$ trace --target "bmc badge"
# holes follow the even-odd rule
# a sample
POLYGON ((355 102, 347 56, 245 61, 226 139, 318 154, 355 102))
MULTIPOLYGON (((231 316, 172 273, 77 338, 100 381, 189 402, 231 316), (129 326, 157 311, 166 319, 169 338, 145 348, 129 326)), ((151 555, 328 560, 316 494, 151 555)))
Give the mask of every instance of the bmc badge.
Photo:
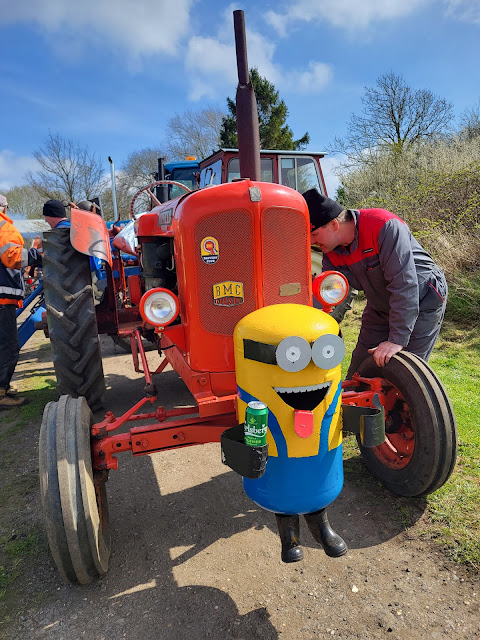
POLYGON ((213 285, 213 291, 214 305, 230 307, 244 303, 244 294, 243 283, 237 282, 223 282, 213 285))
POLYGON ((213 264, 217 262, 219 257, 219 253, 218 242, 215 238, 211 237, 207 237, 202 240, 201 245, 201 256, 204 263, 209 264, 213 264))

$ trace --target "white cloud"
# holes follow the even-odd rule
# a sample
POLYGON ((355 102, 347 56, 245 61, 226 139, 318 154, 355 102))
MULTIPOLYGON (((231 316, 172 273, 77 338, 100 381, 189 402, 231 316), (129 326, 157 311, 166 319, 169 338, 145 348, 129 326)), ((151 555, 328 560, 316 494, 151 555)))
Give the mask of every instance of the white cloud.
POLYGON ((339 166, 346 157, 341 154, 333 156, 325 156, 321 161, 322 171, 326 185, 328 196, 335 199, 337 190, 341 183, 337 173, 339 166))
POLYGON ((330 65, 320 62, 309 61, 308 65, 308 69, 304 71, 297 71, 289 72, 285 75, 282 83, 285 88, 292 92, 302 95, 320 93, 329 83, 334 75, 330 65))
POLYGON ((279 65, 274 63, 273 59, 275 54, 276 46, 273 42, 259 33, 247 28, 247 36, 248 58, 249 67, 257 67, 261 76, 268 78, 267 79, 279 88, 284 71, 279 65))
MULTIPOLYGON (((190 99, 197 100, 204 98, 211 99, 225 96, 225 90, 230 91, 237 84, 237 68, 235 51, 234 30, 232 15, 235 5, 228 5, 220 15, 215 35, 211 37, 196 36, 189 40, 185 59, 185 64, 190 82, 190 99)), ((275 84, 277 73, 272 61, 275 45, 258 33, 247 28, 248 67, 256 66, 261 74, 269 78, 275 84)))
POLYGON ((268 11, 265 15, 265 19, 280 35, 285 36, 289 27, 296 22, 316 22, 321 24, 326 22, 337 27, 344 28, 350 31, 366 28, 373 22, 381 20, 400 18, 408 15, 422 6, 431 2, 431 0, 361 0, 302 0, 298 0, 294 2, 285 3, 285 10, 281 12, 268 11))
POLYGON ((480 3, 476 0, 445 0, 446 7, 448 16, 461 21, 476 24, 480 24, 480 3))
POLYGON ((12 150, 4 149, 0 151, 0 192, 5 191, 15 186, 23 183, 26 172, 30 170, 34 171, 39 168, 36 160, 31 156, 22 156, 16 155, 12 150))
POLYGON ((231 86, 235 83, 236 71, 235 50, 232 43, 225 43, 213 38, 206 38, 198 36, 190 39, 185 58, 185 64, 190 83, 190 99, 196 101, 202 98, 217 98, 219 93, 225 92, 224 86, 231 86))
MULTIPOLYGON (((185 62, 187 72, 190 82, 190 99, 196 101, 203 99, 217 99, 225 96, 226 90, 233 98, 233 91, 237 83, 237 72, 232 14, 232 7, 228 7, 224 12, 223 17, 219 22, 216 37, 192 37, 188 44, 185 62)), ((276 49, 276 44, 270 39, 247 27, 246 32, 249 67, 257 67, 261 76, 268 78, 280 92, 293 92, 303 94, 312 94, 321 92, 333 77, 332 68, 327 64, 316 61, 310 61, 306 69, 287 70, 274 61, 276 49)))
POLYGON ((102 41, 108 46, 127 50, 133 58, 133 63, 143 56, 161 53, 174 54, 190 28, 190 10, 195 0, 177 0, 170 2, 163 0, 83 0, 77 3, 70 0, 36 0, 34 4, 27 2, 9 2, 5 0, 1 4, 0 23, 33 22, 47 33, 49 44, 66 52, 70 47, 87 46, 90 41, 102 41))

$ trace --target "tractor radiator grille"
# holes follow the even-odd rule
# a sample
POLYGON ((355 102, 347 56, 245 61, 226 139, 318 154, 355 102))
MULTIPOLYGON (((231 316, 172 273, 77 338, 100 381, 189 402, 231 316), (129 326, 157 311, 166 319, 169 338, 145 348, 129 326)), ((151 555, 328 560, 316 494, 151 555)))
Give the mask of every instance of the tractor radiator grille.
POLYGON ((307 241, 307 221, 297 209, 275 207, 267 209, 263 212, 262 233, 264 263, 263 280, 264 304, 269 305, 285 303, 308 304, 309 279, 311 278, 307 268, 307 257, 306 253, 307 241), (300 292, 292 294, 296 283, 300 283, 300 292), (280 295, 280 291, 289 293, 289 295, 280 295))
POLYGON ((195 229, 195 258, 198 276, 198 298, 200 322, 206 331, 224 335, 232 335, 235 326, 239 320, 256 308, 255 300, 253 250, 253 218, 248 210, 235 210, 211 215, 199 221, 195 229), (224 282, 237 282, 243 284, 244 302, 233 306, 219 306, 214 304, 213 285, 224 282), (219 253, 217 262, 213 264, 204 263, 200 254, 201 241, 207 237, 213 237, 218 241, 219 253))

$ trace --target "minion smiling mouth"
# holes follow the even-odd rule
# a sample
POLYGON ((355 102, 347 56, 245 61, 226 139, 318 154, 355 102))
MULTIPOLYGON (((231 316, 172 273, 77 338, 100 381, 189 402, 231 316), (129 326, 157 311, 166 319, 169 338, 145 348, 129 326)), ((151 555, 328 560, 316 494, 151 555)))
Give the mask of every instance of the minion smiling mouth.
POLYGON ((285 403, 295 410, 312 411, 321 403, 328 393, 331 385, 331 381, 315 385, 292 387, 273 387, 274 390, 285 403))

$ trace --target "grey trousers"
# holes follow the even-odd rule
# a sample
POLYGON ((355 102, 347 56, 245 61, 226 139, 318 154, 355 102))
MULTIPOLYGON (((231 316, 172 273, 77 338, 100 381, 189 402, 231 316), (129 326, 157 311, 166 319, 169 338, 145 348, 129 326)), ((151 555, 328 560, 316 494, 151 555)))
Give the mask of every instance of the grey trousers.
MULTIPOLYGON (((428 361, 438 336, 444 318, 447 298, 447 290, 445 281, 445 289, 441 291, 442 297, 433 292, 420 301, 420 311, 408 344, 403 349, 409 352, 413 353, 424 360, 428 361)), ((351 379, 353 375, 358 369, 361 363, 369 356, 368 349, 376 347, 381 343, 388 340, 389 334, 388 314, 381 313, 370 307, 367 302, 362 318, 362 323, 356 347, 353 352, 346 379, 351 379)))

